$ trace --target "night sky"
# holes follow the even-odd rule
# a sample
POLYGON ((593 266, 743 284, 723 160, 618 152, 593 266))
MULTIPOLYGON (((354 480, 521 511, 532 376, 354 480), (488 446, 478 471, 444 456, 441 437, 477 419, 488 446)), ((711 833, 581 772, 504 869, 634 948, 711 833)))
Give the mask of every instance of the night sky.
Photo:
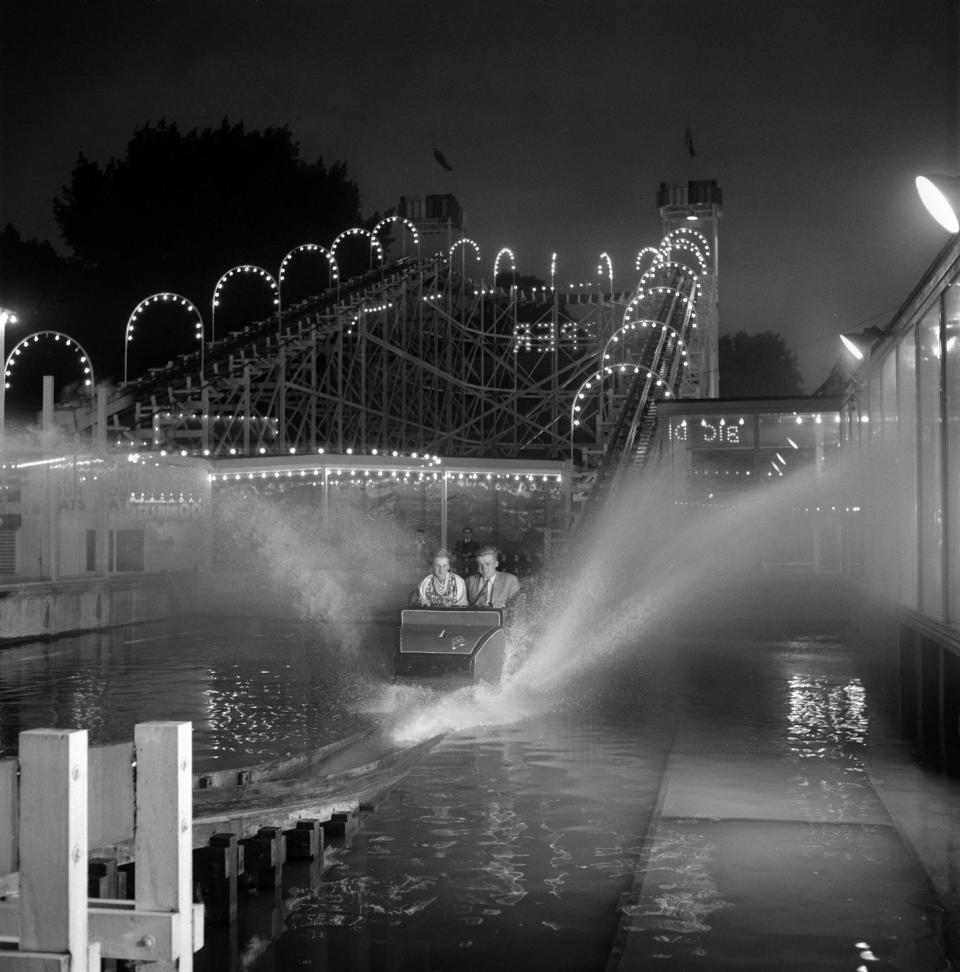
POLYGON ((593 278, 601 250, 611 252, 618 289, 632 287, 634 253, 660 237, 654 197, 659 183, 716 177, 725 195, 720 240, 720 331, 780 331, 798 356, 809 391, 822 381, 837 353, 836 333, 862 323, 883 323, 907 295, 947 239, 921 209, 911 182, 918 171, 957 171, 958 32, 949 0, 620 0, 600 3, 550 2, 292 2, 288 1, 94 2, 6 3, 0 26, 0 227, 10 221, 24 236, 59 241, 50 209, 80 151, 100 163, 121 155, 135 126, 165 118, 185 130, 219 124, 224 116, 253 128, 289 123, 306 159, 344 160, 360 188, 364 215, 395 205, 401 194, 454 193, 468 212, 468 234, 480 244, 487 278, 500 245, 515 249, 520 272, 547 277, 551 250, 559 252, 557 283, 593 278), (688 155, 683 138, 689 117, 696 156, 688 155), (446 173, 432 157, 437 146, 455 170, 446 173))

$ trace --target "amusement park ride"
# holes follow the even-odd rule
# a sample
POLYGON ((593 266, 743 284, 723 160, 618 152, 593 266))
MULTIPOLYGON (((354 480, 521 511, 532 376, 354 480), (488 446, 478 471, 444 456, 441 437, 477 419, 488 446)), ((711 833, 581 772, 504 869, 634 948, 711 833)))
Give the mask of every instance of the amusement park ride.
MULTIPOLYGON (((466 237, 427 255, 416 222, 402 215, 388 217, 371 230, 348 229, 327 247, 307 242, 289 251, 275 276, 251 264, 227 271, 216 284, 207 329, 197 306, 176 294, 155 294, 138 304, 127 323, 124 354, 136 328, 149 328, 152 308, 171 301, 193 328, 199 347, 103 395, 110 447, 134 451, 157 450, 212 457, 392 451, 457 457, 569 459, 579 466, 599 467, 640 450, 660 397, 716 397, 717 283, 716 246, 721 203, 719 187, 714 181, 662 187, 657 197, 665 235, 657 246, 645 246, 636 254, 634 285, 615 290, 612 260, 601 253, 596 282, 565 289, 555 283, 556 254, 547 286, 532 289, 517 286, 514 252, 501 248, 485 273, 478 245, 466 237), (230 282, 244 275, 268 288, 276 311, 269 318, 232 331, 213 331, 219 306, 230 298, 230 282), (323 288, 315 297, 285 306, 282 289, 294 262, 312 260, 319 266, 323 288), (338 256, 346 246, 367 247, 370 270, 349 280, 340 279, 338 256), (389 234, 405 255, 385 260, 383 241, 389 234)), ((97 422, 97 406, 84 387, 68 415, 70 428, 81 433, 97 422)), ((15 347, 7 362, 7 383, 34 335, 15 347)))

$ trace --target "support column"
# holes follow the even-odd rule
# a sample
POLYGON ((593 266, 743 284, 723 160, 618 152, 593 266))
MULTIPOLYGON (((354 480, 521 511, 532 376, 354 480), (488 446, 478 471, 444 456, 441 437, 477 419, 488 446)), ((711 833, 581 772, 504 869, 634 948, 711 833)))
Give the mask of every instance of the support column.
POLYGON ((317 363, 317 342, 316 327, 311 327, 311 349, 310 353, 311 381, 310 420, 310 448, 311 454, 316 454, 317 448, 317 402, 318 386, 317 363))
POLYGON ((448 550, 448 481, 447 474, 444 472, 441 479, 441 498, 440 521, 440 546, 448 550))
POLYGON ((209 386, 203 385, 201 392, 201 446, 203 455, 209 455, 211 450, 210 441, 210 428, 211 424, 210 413, 210 405, 209 386))
POLYGON ((243 447, 245 456, 250 454, 250 431, 251 421, 250 408, 251 396, 250 389, 251 383, 250 366, 245 364, 243 372, 243 447))
POLYGON ((107 400, 108 392, 106 386, 100 385, 96 388, 96 434, 94 444, 94 450, 101 455, 106 452, 107 446, 107 400))
MULTIPOLYGON (((46 542, 43 546, 47 555, 47 573, 52 582, 58 580, 57 519, 56 484, 53 470, 48 464, 45 468, 46 490, 46 542)), ((54 376, 44 375, 43 380, 42 425, 42 436, 47 459, 53 446, 54 426, 53 416, 54 388, 54 376)))
POLYGON ((287 454, 286 419, 287 412, 286 405, 286 348, 284 344, 279 348, 278 359, 278 384, 277 397, 278 407, 279 445, 281 453, 287 454))

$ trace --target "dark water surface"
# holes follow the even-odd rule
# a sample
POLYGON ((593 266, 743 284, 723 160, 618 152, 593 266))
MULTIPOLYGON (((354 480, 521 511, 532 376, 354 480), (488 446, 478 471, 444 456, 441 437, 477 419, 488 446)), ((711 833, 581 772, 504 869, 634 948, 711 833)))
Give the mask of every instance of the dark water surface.
POLYGON ((382 680, 389 677, 393 630, 382 626, 351 632, 350 645, 344 646, 341 632, 306 623, 199 617, 119 628, 0 649, 0 758, 15 754, 19 731, 37 728, 87 728, 91 745, 132 739, 135 723, 153 720, 189 720, 193 722, 195 770, 245 765, 294 753, 338 739, 371 722, 362 710, 382 680))
MULTIPOLYGON (((656 806, 675 723, 674 707, 645 696, 644 666, 636 666, 613 684, 600 681, 575 693, 548 716, 516 725, 450 735, 367 814, 353 842, 324 874, 321 886, 302 897, 285 920, 285 931, 272 945, 252 937, 240 942, 241 966, 263 948, 249 967, 260 971, 290 969, 463 969, 603 969, 617 930, 619 900, 631 887, 644 855, 644 841, 656 806)), ((210 957, 202 969, 233 968, 210 957)))
MULTIPOLYGON (((314 970, 576 970, 631 969, 931 969, 943 966, 941 924, 958 928, 960 858, 953 837, 960 810, 957 782, 921 772, 890 729, 891 697, 873 649, 836 634, 771 635, 745 629, 641 640, 579 674, 534 718, 514 711, 512 723, 449 734, 363 816, 360 829, 316 885, 242 895, 240 923, 228 931, 208 929, 207 945, 195 958, 199 972, 314 970)), ((196 618, 0 650, 0 757, 14 753, 19 730, 44 726, 87 727, 94 743, 130 738, 137 720, 188 719, 194 723, 197 766, 245 765, 333 741, 375 721, 370 705, 384 698, 396 631, 373 626, 345 644, 341 632, 306 624, 196 618)), ((414 712, 430 698, 397 693, 414 712)))

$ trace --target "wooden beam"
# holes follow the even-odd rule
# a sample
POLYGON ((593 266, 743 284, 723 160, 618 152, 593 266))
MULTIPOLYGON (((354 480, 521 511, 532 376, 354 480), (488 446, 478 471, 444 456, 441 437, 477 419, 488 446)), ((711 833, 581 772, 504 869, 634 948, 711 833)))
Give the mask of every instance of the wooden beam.
POLYGON ((18 866, 17 835, 18 775, 18 761, 13 758, 0 760, 0 876, 6 875, 17 870, 18 866))
POLYGON ((2 954, 5 971, 14 972, 71 972, 71 963, 69 955, 61 954, 57 955, 49 953, 10 951, 5 950, 2 954))
POLYGON ((136 797, 137 810, 135 899, 138 911, 170 911, 178 916, 170 960, 154 964, 154 972, 193 972, 192 846, 192 728, 190 722, 153 722, 136 724, 135 743, 137 762, 136 797))
POLYGON ((88 910, 90 939, 100 941, 101 951, 104 958, 159 962, 173 962, 178 943, 175 938, 179 934, 180 916, 170 912, 131 910, 99 906, 99 901, 88 910))
POLYGON ((88 795, 87 730, 38 729, 21 733, 19 738, 20 782, 20 948, 26 952, 62 953, 72 958, 71 972, 87 972, 88 941, 87 934, 87 803, 88 795))

